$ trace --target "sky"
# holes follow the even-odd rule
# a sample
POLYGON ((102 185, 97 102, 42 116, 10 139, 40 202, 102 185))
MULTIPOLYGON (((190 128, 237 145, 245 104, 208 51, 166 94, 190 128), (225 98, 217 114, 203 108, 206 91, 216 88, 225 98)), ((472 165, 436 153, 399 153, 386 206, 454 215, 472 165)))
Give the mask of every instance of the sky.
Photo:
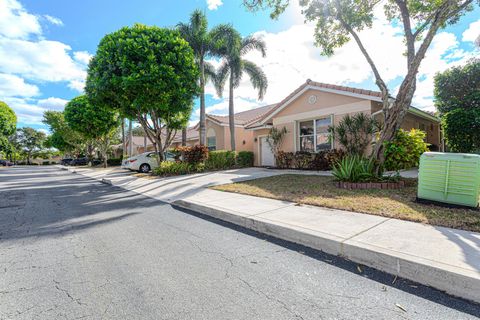
MULTIPOLYGON (((184 0, 180 1, 162 0, 91 0, 75 1, 53 0, 0 0, 0 100, 5 101, 17 114, 19 127, 27 126, 47 131, 47 127, 42 122, 43 112, 47 110, 62 110, 67 102, 74 97, 82 94, 89 60, 95 53, 97 45, 103 36, 120 28, 138 23, 163 27, 173 27, 179 22, 187 22, 191 12, 198 7, 206 13, 210 27, 223 23, 231 23, 243 36, 254 35, 263 38, 267 46, 267 55, 264 59, 259 53, 249 53, 245 58, 259 65, 266 73, 269 83, 267 93, 262 101, 257 100, 257 94, 245 76, 235 94, 234 101, 237 112, 280 101, 308 79, 316 81, 377 90, 370 68, 354 42, 350 42, 338 49, 332 57, 321 56, 320 51, 313 43, 314 25, 305 23, 296 0, 278 20, 270 19, 268 11, 251 13, 242 6, 240 0, 184 0)), ((474 41, 480 34, 480 7, 464 15, 459 22, 440 31, 434 40, 419 71, 417 90, 412 105, 433 112, 433 78, 435 74, 453 66, 462 64, 480 53, 474 46, 474 41)), ((395 92, 406 72, 402 28, 385 20, 381 7, 377 7, 373 27, 360 32, 360 37, 371 54, 388 86, 395 92)), ((206 90, 207 113, 226 114, 228 109, 227 91, 219 98, 212 85, 208 84, 206 90)), ((198 100, 190 121, 193 126, 198 120, 198 100)), ((217 67, 220 61, 212 60, 217 67)))

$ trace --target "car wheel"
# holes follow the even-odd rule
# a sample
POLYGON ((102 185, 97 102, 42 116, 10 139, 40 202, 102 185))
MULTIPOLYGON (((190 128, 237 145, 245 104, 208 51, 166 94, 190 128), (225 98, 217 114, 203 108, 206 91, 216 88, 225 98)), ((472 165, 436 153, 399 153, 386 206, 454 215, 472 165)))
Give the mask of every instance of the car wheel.
POLYGON ((148 173, 150 170, 151 169, 149 164, 142 164, 139 168, 139 172, 144 173, 148 173))

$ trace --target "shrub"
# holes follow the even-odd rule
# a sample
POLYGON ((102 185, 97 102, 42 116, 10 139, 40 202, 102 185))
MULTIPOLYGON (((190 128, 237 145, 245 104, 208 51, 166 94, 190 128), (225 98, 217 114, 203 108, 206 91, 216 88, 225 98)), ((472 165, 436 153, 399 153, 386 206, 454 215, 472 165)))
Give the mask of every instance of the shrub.
POLYGON ((44 161, 43 160, 42 165, 50 165, 50 162, 48 161, 44 161))
POLYGON ((382 180, 382 173, 377 174, 375 168, 375 160, 369 159, 356 155, 353 156, 347 156, 340 160, 337 164, 333 166, 332 174, 338 181, 347 182, 369 182, 378 181, 382 180))
POLYGON ((210 151, 208 157, 205 163, 205 168, 209 170, 218 170, 227 169, 235 167, 236 161, 236 155, 237 155, 235 151, 220 150, 216 151, 210 151))
POLYGON ((200 172, 204 171, 204 164, 192 164, 185 162, 180 162, 164 161, 160 163, 159 167, 153 169, 153 174, 161 176, 170 176, 181 175, 200 172))
POLYGON ((121 165, 122 161, 122 158, 109 158, 111 159, 107 159, 107 165, 112 166, 117 166, 121 165))
POLYGON ((238 167, 252 167, 254 163, 254 156, 253 152, 247 151, 239 151, 237 155, 237 160, 236 162, 238 167))
POLYGON ((471 109, 456 109, 447 113, 442 116, 442 123, 445 139, 451 151, 456 152, 469 153, 480 152, 480 108, 476 109, 471 109))
POLYGON ((385 142, 385 161, 384 165, 386 170, 396 170, 407 169, 418 166, 419 160, 421 155, 428 150, 428 145, 424 140, 426 135, 423 131, 416 129, 412 129, 408 131, 400 129, 392 141, 385 142))
POLYGON ((294 153, 290 152, 279 151, 275 158, 276 160, 276 167, 284 169, 291 168, 293 164, 294 153))
POLYGON ((374 118, 363 113, 358 113, 351 116, 347 115, 341 120, 337 126, 332 126, 328 129, 331 134, 343 147, 349 155, 357 155, 362 156, 365 154, 367 147, 372 143, 372 135, 379 129, 380 125, 374 118))
POLYGON ((191 164, 196 164, 202 162, 203 162, 208 158, 208 154, 209 152, 208 147, 200 145, 197 145, 193 146, 183 146, 176 148, 179 152, 183 153, 183 161, 188 163, 191 164))
POLYGON ((294 155, 293 162, 293 166, 298 169, 308 169, 311 167, 311 163, 314 156, 312 153, 304 151, 296 151, 294 155))
POLYGON ((310 169, 322 171, 327 170, 331 170, 335 164, 341 160, 345 155, 345 151, 337 149, 332 149, 334 150, 329 150, 321 151, 315 154, 312 159, 310 165, 310 169))
POLYGON ((270 130, 266 141, 269 145, 271 150, 276 158, 280 151, 281 153, 281 146, 285 137, 288 132, 286 128, 287 127, 284 127, 280 129, 276 127, 272 127, 270 130))

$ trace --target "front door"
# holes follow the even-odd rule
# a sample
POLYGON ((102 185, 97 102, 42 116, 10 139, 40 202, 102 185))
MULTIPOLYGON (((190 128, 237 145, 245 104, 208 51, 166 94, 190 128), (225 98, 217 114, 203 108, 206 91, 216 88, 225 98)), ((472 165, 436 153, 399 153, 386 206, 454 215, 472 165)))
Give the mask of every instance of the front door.
POLYGON ((261 165, 264 166, 274 166, 274 156, 271 149, 266 137, 261 137, 260 139, 261 159, 261 165))

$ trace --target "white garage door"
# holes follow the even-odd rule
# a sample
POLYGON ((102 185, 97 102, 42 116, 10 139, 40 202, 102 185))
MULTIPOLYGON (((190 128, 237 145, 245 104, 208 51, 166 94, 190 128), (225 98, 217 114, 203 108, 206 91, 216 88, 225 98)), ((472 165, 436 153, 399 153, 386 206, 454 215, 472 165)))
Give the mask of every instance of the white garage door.
POLYGON ((269 144, 267 141, 267 137, 262 137, 260 138, 260 142, 261 148, 260 146, 261 152, 261 165, 264 166, 274 166, 274 156, 272 152, 269 144))

